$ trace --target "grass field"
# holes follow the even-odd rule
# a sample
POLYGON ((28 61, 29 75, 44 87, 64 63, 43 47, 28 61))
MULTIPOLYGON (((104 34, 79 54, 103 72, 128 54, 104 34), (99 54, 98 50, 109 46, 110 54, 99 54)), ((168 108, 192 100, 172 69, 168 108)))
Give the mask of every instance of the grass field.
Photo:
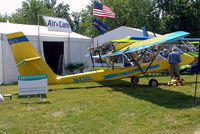
MULTIPOLYGON (((187 82, 187 86, 171 87, 166 86, 167 81, 171 78, 168 76, 156 76, 155 78, 159 81, 160 85, 158 87, 152 88, 147 86, 148 81, 142 77, 138 85, 131 84, 129 79, 97 83, 89 83, 60 85, 53 85, 48 87, 49 91, 46 98, 42 100, 34 98, 29 99, 23 98, 18 98, 17 91, 17 85, 11 85, 1 86, 3 93, 9 93, 13 94, 13 99, 5 98, 5 102, 0 102, 0 133, 15 134, 94 134, 192 134, 196 129, 200 128, 200 91, 197 92, 197 104, 193 103, 194 90, 195 84, 195 75, 181 75, 187 82), (26 102, 30 102, 27 105, 26 102)), ((200 84, 198 81, 198 88, 200 88, 200 84)))

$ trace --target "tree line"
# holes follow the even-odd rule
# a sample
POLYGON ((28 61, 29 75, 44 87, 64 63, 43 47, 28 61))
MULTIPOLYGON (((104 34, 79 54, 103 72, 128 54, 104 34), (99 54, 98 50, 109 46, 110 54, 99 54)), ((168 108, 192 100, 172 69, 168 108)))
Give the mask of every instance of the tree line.
MULTIPOLYGON (((190 37, 200 37, 200 0, 111 0, 101 0, 104 4, 108 6, 114 11, 116 15, 116 19, 104 18, 96 18, 100 21, 108 26, 108 31, 112 30, 120 26, 125 26, 137 28, 141 29, 141 27, 146 26, 148 30, 157 33, 163 34, 167 33, 181 30, 186 31, 191 33, 190 37)), ((92 0, 90 2, 85 9, 80 12, 74 12, 70 13, 70 6, 65 3, 57 3, 57 0, 26 0, 22 2, 22 7, 16 10, 16 12, 10 15, 5 14, 5 15, 0 14, 0 21, 5 23, 8 19, 10 23, 28 24, 32 24, 37 25, 38 18, 37 17, 38 15, 42 15, 59 17, 67 19, 70 24, 73 31, 89 37, 101 35, 98 30, 92 30, 92 21, 93 17, 92 12, 92 0)), ((40 24, 44 25, 43 19, 40 19, 40 24)))

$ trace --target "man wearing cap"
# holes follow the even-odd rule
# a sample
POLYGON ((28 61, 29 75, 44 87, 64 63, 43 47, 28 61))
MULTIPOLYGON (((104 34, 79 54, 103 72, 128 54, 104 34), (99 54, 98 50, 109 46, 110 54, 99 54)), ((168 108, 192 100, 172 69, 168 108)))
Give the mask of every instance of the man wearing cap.
POLYGON ((162 55, 163 57, 168 58, 168 54, 169 55, 166 48, 165 50, 164 48, 162 55))

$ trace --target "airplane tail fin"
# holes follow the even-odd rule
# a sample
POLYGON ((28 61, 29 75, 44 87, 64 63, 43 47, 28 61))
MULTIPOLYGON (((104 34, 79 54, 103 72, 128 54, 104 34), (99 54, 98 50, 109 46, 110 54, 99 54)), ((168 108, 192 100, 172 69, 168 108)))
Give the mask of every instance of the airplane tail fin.
POLYGON ((7 34, 6 36, 8 40, 9 45, 11 49, 20 75, 28 75, 43 74, 47 74, 48 78, 48 83, 49 83, 53 82, 54 78, 55 80, 57 76, 51 69, 48 65, 43 59, 31 43, 27 38, 22 32, 17 32, 15 33, 7 34))
POLYGON ((144 38, 145 37, 149 37, 147 30, 145 26, 142 27, 143 33, 144 38))

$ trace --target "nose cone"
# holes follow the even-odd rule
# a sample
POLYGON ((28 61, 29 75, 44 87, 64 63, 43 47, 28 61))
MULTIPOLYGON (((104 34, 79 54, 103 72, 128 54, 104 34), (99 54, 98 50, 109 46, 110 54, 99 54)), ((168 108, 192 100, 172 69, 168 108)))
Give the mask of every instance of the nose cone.
POLYGON ((178 64, 180 65, 186 65, 191 63, 196 59, 194 57, 185 53, 181 54, 181 59, 182 59, 181 63, 178 64))

